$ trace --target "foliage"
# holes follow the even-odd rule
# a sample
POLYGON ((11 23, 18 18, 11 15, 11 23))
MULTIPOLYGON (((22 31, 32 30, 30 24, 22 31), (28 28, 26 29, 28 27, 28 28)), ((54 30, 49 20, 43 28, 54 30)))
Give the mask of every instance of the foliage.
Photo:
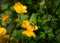
MULTIPOLYGON (((60 0, 0 0, 0 27, 3 27, 6 28, 6 34, 10 35, 10 38, 6 41, 6 43, 8 42, 8 43, 60 43, 60 0), (24 30, 27 30, 26 29, 20 26, 22 25, 22 23, 24 20, 29 20, 29 22, 27 24, 28 24, 27 26, 26 25, 23 25, 26 26, 27 29, 29 29, 30 28, 30 29, 34 29, 36 25, 38 27, 38 30, 35 30, 33 31, 35 33, 36 36, 35 37, 29 37, 23 34, 22 33, 24 30), (17 13, 14 8, 15 3, 20 2, 23 5, 18 7, 22 7, 20 9, 17 8, 16 9, 18 9, 20 11, 20 9, 22 9, 22 11, 21 12, 23 12, 23 13, 17 13), (8 14, 7 16, 10 18, 7 18, 5 15, 4 18, 2 18, 4 14, 8 14), (24 11, 23 9, 25 9, 24 11), (5 20, 4 22, 3 20, 5 20), (30 25, 28 26, 28 25, 30 25), (25 7, 24 6, 25 6, 25 7), (27 11, 26 10, 27 10, 27 11), (25 11, 26 11, 26 12, 25 11), (6 19, 6 20, 5 20, 6 19), (7 19, 8 19, 8 20, 7 19), (7 20, 7 21, 6 20, 7 20), (29 27, 29 28, 28 28, 29 27), (31 28, 30 27, 31 27, 31 28), (34 28, 33 28, 34 27, 34 28)), ((15 7, 17 7, 16 5, 15 7)), ((0 35, 1 36, 1 34, 0 35)), ((30 31, 30 30, 29 30, 30 31)), ((1 39, 0 40, 1 40, 1 39)))

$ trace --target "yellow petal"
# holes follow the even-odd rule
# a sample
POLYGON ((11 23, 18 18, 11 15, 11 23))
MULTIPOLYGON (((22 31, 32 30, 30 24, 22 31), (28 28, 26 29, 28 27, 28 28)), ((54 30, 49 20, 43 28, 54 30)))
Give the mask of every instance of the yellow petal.
POLYGON ((27 31, 23 31, 22 34, 24 34, 29 37, 35 37, 36 36, 34 32, 26 30, 27 31))
POLYGON ((38 30, 38 28, 39 27, 35 26, 35 30, 38 30))

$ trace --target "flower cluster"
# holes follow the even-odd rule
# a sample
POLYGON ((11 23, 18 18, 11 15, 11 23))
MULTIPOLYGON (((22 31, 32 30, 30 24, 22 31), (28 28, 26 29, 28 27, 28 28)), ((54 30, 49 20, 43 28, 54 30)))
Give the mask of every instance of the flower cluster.
MULTIPOLYGON (((38 27, 30 24, 29 20, 24 20, 22 24, 21 23, 21 27, 25 28, 26 30, 21 33, 24 34, 29 37, 33 36, 34 38, 36 36, 34 32, 33 31, 38 29, 38 27)), ((19 2, 17 2, 16 4, 15 2, 14 9, 17 13, 26 13, 27 12, 26 8, 27 10, 27 7, 23 5, 19 2)), ((16 21, 17 21, 17 20, 16 19, 16 21)))
MULTIPOLYGON (((10 34, 8 35, 8 34, 6 34, 7 32, 6 28, 4 28, 4 27, 7 27, 8 28, 10 27, 13 28, 15 25, 13 27, 11 27, 10 22, 11 22, 12 25, 14 23, 14 21, 19 23, 20 27, 24 28, 24 29, 27 29, 23 31, 22 31, 22 34, 23 34, 29 37, 35 37, 37 35, 34 33, 35 30, 38 30, 38 27, 30 23, 30 21, 28 20, 28 17, 27 20, 26 19, 25 20, 20 20, 20 18, 19 17, 21 17, 21 15, 18 15, 18 17, 17 17, 18 19, 15 20, 14 18, 12 22, 12 19, 10 18, 9 13, 5 13, 1 16, 1 25, 2 25, 0 28, 0 43, 5 43, 5 39, 9 39, 10 40, 11 39, 11 35, 10 34), (8 23, 9 27, 7 26, 8 23), (23 21, 22 23, 21 21, 23 21), (4 26, 3 28, 2 26, 4 26), (3 40, 3 41, 2 41, 3 40)), ((21 13, 27 13, 27 7, 19 2, 18 2, 14 4, 13 8, 16 11, 16 13, 20 13, 21 14, 21 13)), ((18 25, 16 24, 16 25, 18 25)), ((18 26, 17 26, 18 27, 18 26)), ((14 30, 13 30, 14 31, 14 30)), ((11 33, 12 34, 12 33, 11 33)), ((7 43, 7 42, 6 43, 7 43)))
POLYGON ((29 37, 33 36, 34 38, 36 36, 34 32, 33 31, 38 29, 38 27, 31 24, 30 24, 29 20, 25 20, 25 22, 24 20, 22 25, 21 23, 21 27, 25 28, 26 30, 22 32, 24 34, 28 36, 29 37))

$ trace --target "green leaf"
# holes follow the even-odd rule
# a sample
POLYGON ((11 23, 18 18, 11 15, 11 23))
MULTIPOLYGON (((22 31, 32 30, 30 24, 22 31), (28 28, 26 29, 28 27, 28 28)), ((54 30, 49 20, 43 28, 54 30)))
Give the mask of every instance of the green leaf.
POLYGON ((55 33, 57 36, 60 32, 60 29, 57 29, 55 33))
POLYGON ((44 32, 47 33, 52 33, 52 28, 51 28, 47 26, 43 27, 44 32))
POLYGON ((45 33, 44 32, 40 32, 40 38, 45 39, 45 33))
POLYGON ((8 8, 8 4, 2 4, 1 6, 1 10, 4 10, 8 8))
POLYGON ((36 14, 32 14, 31 18, 30 19, 30 23, 32 23, 36 24, 37 21, 36 16, 37 18, 36 14))
POLYGON ((40 5, 40 9, 43 9, 45 6, 45 0, 43 0, 39 3, 40 5))
POLYGON ((29 16, 24 14, 21 15, 21 20, 25 20, 29 18, 29 16))
POLYGON ((11 27, 7 27, 7 34, 11 34, 12 30, 12 28, 11 27))
POLYGON ((10 6, 10 10, 13 11, 14 11, 13 6, 10 6))
POLYGON ((15 37, 12 41, 12 43, 16 43, 17 41, 17 39, 15 37))
POLYGON ((53 28, 57 28, 57 23, 55 22, 51 22, 51 27, 53 28))
POLYGON ((59 33, 56 38, 57 41, 60 42, 60 33, 59 33))
POLYGON ((51 39, 55 36, 54 35, 53 33, 49 33, 48 36, 49 39, 51 39))
POLYGON ((12 13, 12 11, 10 10, 5 10, 7 11, 3 12, 11 15, 12 13))
POLYGON ((25 20, 29 18, 30 17, 26 14, 18 14, 18 18, 21 20, 25 20))
POLYGON ((13 39, 14 38, 18 38, 22 37, 22 30, 17 30, 15 29, 12 34, 13 39))

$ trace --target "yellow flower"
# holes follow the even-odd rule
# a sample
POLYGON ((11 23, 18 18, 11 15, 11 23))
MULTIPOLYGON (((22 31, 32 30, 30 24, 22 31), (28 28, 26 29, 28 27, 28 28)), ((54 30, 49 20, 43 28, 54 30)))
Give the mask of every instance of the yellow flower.
POLYGON ((27 31, 24 31, 21 33, 29 37, 35 37, 35 33, 31 31, 25 30, 27 31))
POLYGON ((5 38, 3 37, 6 33, 6 29, 2 27, 0 27, 0 43, 5 43, 5 38))
POLYGON ((2 20, 3 22, 8 20, 9 19, 9 15, 8 14, 4 14, 2 17, 2 20))
POLYGON ((3 35, 7 34, 6 33, 6 29, 2 27, 0 27, 0 36, 3 35))
POLYGON ((31 24, 30 23, 28 20, 27 20, 23 21, 23 23, 21 25, 21 27, 25 28, 27 30, 31 31, 38 30, 38 27, 31 24))
POLYGON ((38 27, 31 24, 30 24, 29 20, 27 20, 23 21, 23 23, 21 25, 21 27, 25 28, 26 30, 21 33, 24 34, 29 37, 35 37, 36 36, 34 32, 32 31, 37 30, 38 30, 38 27))
POLYGON ((18 3, 15 3, 14 7, 13 5, 14 10, 18 13, 26 13, 27 12, 27 8, 24 4, 23 6, 20 2, 16 2, 18 3))
POLYGON ((8 41, 10 38, 10 36, 6 34, 6 29, 4 27, 0 27, 0 43, 7 43, 7 39, 8 41))

